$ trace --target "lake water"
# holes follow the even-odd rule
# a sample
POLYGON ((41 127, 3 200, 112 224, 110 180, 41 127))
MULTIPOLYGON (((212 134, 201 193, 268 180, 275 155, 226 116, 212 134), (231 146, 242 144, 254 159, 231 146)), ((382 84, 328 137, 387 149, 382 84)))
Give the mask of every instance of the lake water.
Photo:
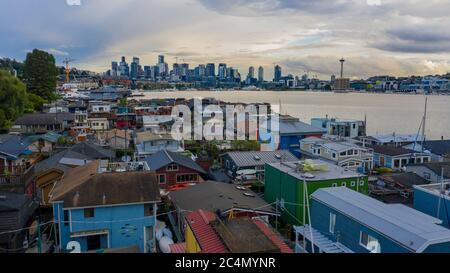
MULTIPOLYGON (((239 102, 248 103, 265 102, 273 104, 281 104, 281 112, 300 118, 304 122, 310 123, 312 117, 333 117, 364 120, 365 114, 367 118, 367 134, 382 134, 399 133, 417 134, 424 111, 425 95, 382 94, 356 93, 345 93, 339 94, 328 92, 295 92, 289 91, 285 92, 259 91, 176 91, 174 92, 145 92, 145 98, 190 98, 197 97, 204 98, 213 97, 226 102, 239 102)), ((426 135, 428 139, 450 138, 450 96, 441 96, 433 95, 428 97, 428 107, 426 125, 426 135)))

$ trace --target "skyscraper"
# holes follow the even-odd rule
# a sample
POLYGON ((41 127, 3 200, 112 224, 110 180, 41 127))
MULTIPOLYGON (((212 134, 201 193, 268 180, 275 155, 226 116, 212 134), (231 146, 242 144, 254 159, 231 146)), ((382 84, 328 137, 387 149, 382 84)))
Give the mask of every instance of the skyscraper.
POLYGON ((224 80, 222 79, 226 79, 227 75, 227 65, 224 63, 220 63, 219 66, 219 72, 218 70, 219 79, 224 80))
POLYGON ((120 64, 119 63, 119 68, 120 76, 127 77, 129 76, 129 67, 127 63, 126 62, 125 56, 122 56, 120 64))
POLYGON ((206 74, 206 69, 205 65, 202 64, 198 66, 199 70, 199 75, 197 76, 201 77, 204 77, 206 74))
POLYGON ((174 63, 173 66, 173 70, 172 70, 174 75, 176 76, 180 76, 181 72, 180 69, 180 65, 178 63, 174 63))
POLYGON ((282 76, 282 70, 280 66, 278 65, 277 64, 274 68, 274 82, 276 82, 280 81, 280 80, 282 76))
POLYGON ((253 66, 251 66, 249 67, 248 78, 254 78, 255 74, 255 70, 253 66))
POLYGON ((188 76, 189 70, 189 64, 185 63, 183 63, 182 65, 181 63, 181 68, 180 75, 183 76, 188 76))
POLYGON ((213 63, 208 63, 206 66, 206 76, 209 77, 214 77, 215 75, 215 64, 213 63))
POLYGON ((133 61, 131 64, 130 74, 130 78, 133 79, 137 79, 138 75, 138 65, 137 63, 133 61))
POLYGON ((113 77, 117 77, 118 73, 118 63, 116 61, 112 61, 111 66, 111 76, 113 77))
POLYGON ((264 80, 264 69, 261 65, 258 69, 258 82, 263 82, 264 80))
POLYGON ((137 57, 133 57, 133 62, 137 64, 138 66, 140 62, 140 59, 137 57))
POLYGON ((158 58, 158 63, 160 64, 165 62, 164 55, 159 55, 158 58))

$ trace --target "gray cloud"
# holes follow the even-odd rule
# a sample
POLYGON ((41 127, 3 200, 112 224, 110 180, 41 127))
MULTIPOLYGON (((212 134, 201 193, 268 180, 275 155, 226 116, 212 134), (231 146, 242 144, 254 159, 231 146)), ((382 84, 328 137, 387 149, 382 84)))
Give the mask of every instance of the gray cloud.
POLYGON ((447 28, 447 26, 432 24, 412 24, 404 27, 397 27, 389 29, 385 31, 386 37, 385 41, 378 41, 373 44, 375 48, 387 51, 411 53, 443 53, 450 52, 450 33, 447 28))

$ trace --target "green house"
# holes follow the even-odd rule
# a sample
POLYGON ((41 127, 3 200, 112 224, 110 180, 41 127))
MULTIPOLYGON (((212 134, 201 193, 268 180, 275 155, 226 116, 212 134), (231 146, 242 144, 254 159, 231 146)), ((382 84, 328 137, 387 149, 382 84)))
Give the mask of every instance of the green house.
POLYGON ((351 170, 320 160, 304 160, 306 161, 284 162, 274 163, 265 165, 265 200, 270 203, 278 202, 278 210, 280 210, 282 219, 289 224, 298 225, 303 225, 309 223, 308 210, 304 210, 310 202, 310 195, 320 188, 335 187, 340 187, 344 186, 364 194, 368 194, 368 177, 351 170))

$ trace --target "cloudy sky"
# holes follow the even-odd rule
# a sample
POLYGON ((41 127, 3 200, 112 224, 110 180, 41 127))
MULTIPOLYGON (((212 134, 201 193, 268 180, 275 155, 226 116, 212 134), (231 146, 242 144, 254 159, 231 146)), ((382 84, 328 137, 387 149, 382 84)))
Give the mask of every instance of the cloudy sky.
POLYGON ((400 75, 446 73, 450 71, 450 0, 229 0, 5 0, 1 0, 0 17, 0 55, 24 60, 27 51, 36 48, 48 50, 56 56, 59 63, 67 56, 76 59, 75 66, 99 72, 109 69, 111 60, 118 60, 122 54, 129 59, 133 56, 139 56, 143 64, 155 64, 158 54, 165 54, 168 63, 175 62, 175 57, 193 64, 213 62, 224 62, 237 68, 245 76, 249 65, 266 67, 266 79, 272 79, 274 63, 283 66, 283 74, 291 73, 295 75, 307 73, 311 76, 328 79, 331 74, 338 74, 340 57, 346 58, 346 76, 357 78, 385 74, 400 75))

